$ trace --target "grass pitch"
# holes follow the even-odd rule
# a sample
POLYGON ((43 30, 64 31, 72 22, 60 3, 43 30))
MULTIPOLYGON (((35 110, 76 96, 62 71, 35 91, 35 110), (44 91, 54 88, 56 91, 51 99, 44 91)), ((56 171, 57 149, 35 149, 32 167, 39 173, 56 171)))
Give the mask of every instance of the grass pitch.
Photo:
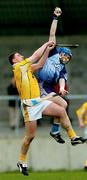
POLYGON ((31 180, 86 180, 87 178, 87 171, 81 170, 77 170, 73 171, 55 171, 39 172, 31 172, 30 171, 29 176, 24 176, 19 172, 12 172, 0 173, 0 180, 8 180, 6 179, 11 180, 16 180, 14 179, 19 180, 25 180, 25 178, 31 180))

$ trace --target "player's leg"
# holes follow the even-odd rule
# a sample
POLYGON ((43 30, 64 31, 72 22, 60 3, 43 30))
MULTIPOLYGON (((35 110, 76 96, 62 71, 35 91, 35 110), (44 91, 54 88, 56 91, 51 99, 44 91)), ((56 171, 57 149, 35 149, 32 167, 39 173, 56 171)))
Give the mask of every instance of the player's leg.
MULTIPOLYGON (((60 118, 57 118, 55 116, 53 122, 52 127, 50 133, 51 136, 59 143, 64 144, 65 142, 65 141, 62 137, 60 131, 60 118)), ((67 106, 67 103, 64 99, 59 96, 52 98, 51 100, 57 104, 65 108, 66 110, 67 106)))
MULTIPOLYGON (((37 125, 36 121, 31 121, 29 122, 25 122, 25 132, 26 130, 25 136, 23 140, 22 146, 21 149, 21 153, 23 156, 24 157, 23 160, 26 161, 26 158, 27 154, 30 144, 32 141, 34 139, 37 127, 37 125)), ((20 158, 22 161, 21 157, 20 158)))
POLYGON ((66 131, 68 135, 68 136, 71 140, 71 144, 74 145, 83 143, 87 141, 87 139, 85 139, 81 137, 77 136, 72 126, 68 116, 66 112, 65 108, 62 107, 54 103, 51 103, 43 112, 43 114, 53 116, 60 117, 60 120, 62 127, 63 125, 63 129, 64 127, 66 131))
POLYGON ((25 136, 23 140, 20 153, 19 158, 17 165, 22 173, 25 175, 29 175, 28 174, 27 161, 26 163, 27 159, 27 154, 31 143, 35 136, 36 131, 37 127, 37 122, 35 121, 29 121, 31 122, 27 121, 29 122, 25 122, 25 136))
POLYGON ((67 102, 60 96, 57 96, 50 98, 51 101, 65 108, 66 110, 67 106, 67 102))
POLYGON ((61 127, 60 118, 58 118, 54 117, 54 118, 51 129, 50 134, 58 143, 63 144, 65 143, 65 140, 62 138, 61 133, 61 127))
POLYGON ((25 127, 25 136, 23 140, 20 152, 19 159, 17 165, 18 166, 20 171, 25 175, 28 175, 27 162, 26 164, 27 158, 27 154, 31 143, 35 136, 36 131, 37 127, 37 121, 30 121, 29 116, 29 114, 27 106, 24 106, 22 103, 22 111, 24 119, 25 127))

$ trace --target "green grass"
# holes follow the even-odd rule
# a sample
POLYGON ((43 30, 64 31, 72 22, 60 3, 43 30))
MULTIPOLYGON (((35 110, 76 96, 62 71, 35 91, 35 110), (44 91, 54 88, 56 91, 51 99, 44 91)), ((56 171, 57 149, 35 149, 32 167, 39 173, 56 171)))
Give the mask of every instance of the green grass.
POLYGON ((0 180, 8 180, 6 179, 11 180, 16 180, 14 179, 19 180, 23 180, 27 179, 32 180, 86 180, 87 178, 87 172, 83 170, 77 170, 79 171, 75 170, 77 171, 57 171, 41 172, 30 172, 29 176, 25 176, 27 177, 23 176, 20 172, 14 172, 0 173, 0 180))

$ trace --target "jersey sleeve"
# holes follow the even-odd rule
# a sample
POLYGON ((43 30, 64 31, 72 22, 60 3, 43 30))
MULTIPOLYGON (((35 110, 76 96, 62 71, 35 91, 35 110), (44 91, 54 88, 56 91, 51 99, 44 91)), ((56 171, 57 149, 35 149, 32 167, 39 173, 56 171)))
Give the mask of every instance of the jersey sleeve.
POLYGON ((43 69, 42 67, 39 71, 38 69, 37 75, 38 79, 42 81, 52 81, 54 77, 55 73, 55 67, 53 65, 52 61, 50 61, 49 57, 48 59, 43 67, 43 69))
POLYGON ((57 70, 56 69, 55 77, 55 81, 57 84, 62 77, 65 81, 66 83, 67 79, 67 72, 65 66, 64 66, 60 72, 57 70))
POLYGON ((57 50, 56 46, 55 48, 51 50, 48 57, 50 57, 58 53, 57 50))

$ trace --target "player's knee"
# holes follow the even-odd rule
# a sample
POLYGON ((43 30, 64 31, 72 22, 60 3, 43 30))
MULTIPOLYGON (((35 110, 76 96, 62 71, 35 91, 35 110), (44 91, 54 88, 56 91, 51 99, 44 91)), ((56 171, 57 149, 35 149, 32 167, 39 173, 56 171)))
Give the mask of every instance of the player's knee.
POLYGON ((68 105, 67 103, 65 100, 63 108, 64 107, 66 110, 68 105))

